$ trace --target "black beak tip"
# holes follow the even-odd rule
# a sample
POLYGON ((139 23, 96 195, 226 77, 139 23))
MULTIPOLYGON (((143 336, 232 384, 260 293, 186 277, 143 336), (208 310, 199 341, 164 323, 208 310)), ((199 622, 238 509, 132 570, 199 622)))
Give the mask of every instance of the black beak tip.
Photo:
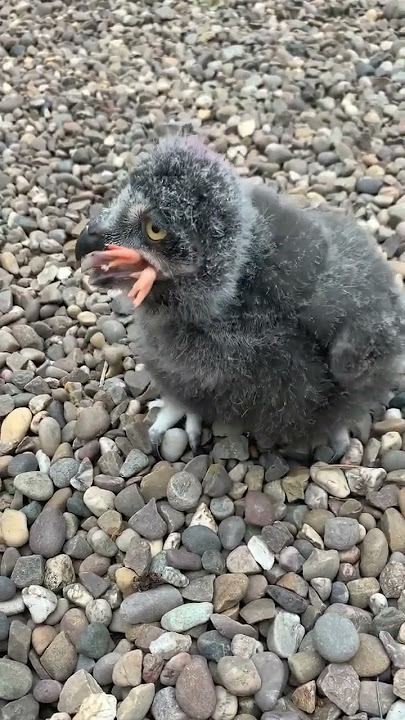
POLYGON ((85 228, 80 235, 76 243, 75 252, 76 260, 80 261, 87 255, 92 252, 97 251, 102 251, 105 247, 105 243, 104 239, 100 236, 89 232, 88 228, 85 228))

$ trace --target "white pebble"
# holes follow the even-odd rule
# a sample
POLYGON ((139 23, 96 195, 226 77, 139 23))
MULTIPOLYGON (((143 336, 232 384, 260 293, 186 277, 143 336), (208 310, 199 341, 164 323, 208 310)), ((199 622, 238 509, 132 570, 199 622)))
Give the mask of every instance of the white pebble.
POLYGON ((381 593, 375 593, 370 596, 369 603, 370 608, 374 615, 376 615, 382 610, 388 606, 388 601, 386 597, 381 593))
POLYGON ((29 611, 32 619, 36 624, 44 623, 47 618, 55 609, 57 605, 57 597, 52 591, 37 585, 31 585, 22 589, 22 597, 24 604, 29 611))
POLYGON ((380 453, 381 456, 390 450, 401 450, 402 446, 402 439, 401 434, 395 431, 391 431, 381 436, 380 441, 381 442, 380 453))
POLYGON ((251 554, 256 562, 265 570, 269 570, 273 567, 275 559, 274 554, 270 551, 265 542, 260 536, 254 536, 248 540, 247 546, 251 554))
POLYGON ((89 622, 100 622, 108 627, 111 622, 112 618, 112 611, 110 606, 108 602, 101 598, 99 599, 92 600, 86 605, 85 612, 86 616, 89 622))
POLYGON ((83 496, 83 500, 88 508, 96 517, 100 517, 106 511, 114 508, 115 494, 111 491, 93 486, 86 490, 83 496))
POLYGON ((402 414, 400 409, 398 408, 388 408, 385 413, 385 419, 400 419, 402 418, 402 414))

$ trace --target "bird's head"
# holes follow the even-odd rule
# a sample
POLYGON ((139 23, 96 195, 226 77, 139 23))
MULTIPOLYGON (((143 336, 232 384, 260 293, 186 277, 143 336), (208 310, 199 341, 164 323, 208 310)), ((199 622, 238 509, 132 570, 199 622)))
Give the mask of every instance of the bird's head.
POLYGON ((94 251, 104 251, 94 257, 94 281, 99 284, 131 287, 136 279, 136 288, 132 295, 137 306, 147 298, 154 301, 180 298, 186 288, 198 297, 198 293, 211 293, 211 300, 229 295, 235 287, 250 239, 250 231, 255 212, 250 202, 244 195, 239 178, 225 161, 193 137, 181 138, 163 139, 131 175, 127 184, 112 204, 90 223, 78 239, 76 253, 78 259, 94 251))

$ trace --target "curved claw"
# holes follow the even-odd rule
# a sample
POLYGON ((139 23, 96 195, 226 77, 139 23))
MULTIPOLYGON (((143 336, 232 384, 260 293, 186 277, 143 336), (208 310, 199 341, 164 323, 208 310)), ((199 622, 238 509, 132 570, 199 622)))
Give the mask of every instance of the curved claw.
POLYGON ((162 460, 163 459, 160 452, 160 446, 162 438, 164 433, 153 431, 153 425, 149 430, 148 434, 151 442, 153 454, 162 460))

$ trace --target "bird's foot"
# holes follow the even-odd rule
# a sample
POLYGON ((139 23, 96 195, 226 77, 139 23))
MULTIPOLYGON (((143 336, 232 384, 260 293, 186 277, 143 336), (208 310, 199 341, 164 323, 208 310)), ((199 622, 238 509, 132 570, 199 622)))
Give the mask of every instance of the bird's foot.
POLYGON ((313 449, 314 460, 327 462, 329 464, 337 463, 343 456, 347 450, 350 444, 350 436, 347 428, 343 427, 327 435, 327 439, 322 438, 318 442, 314 441, 312 445, 313 449))
POLYGON ((314 461, 321 461, 330 464, 337 463, 343 456, 347 450, 350 444, 350 439, 349 432, 343 427, 331 433, 326 432, 317 434, 311 439, 306 442, 302 441, 289 445, 283 445, 280 450, 282 455, 299 462, 304 463, 314 461))
POLYGON ((185 417, 185 430, 189 440, 190 447, 193 453, 197 454, 198 448, 200 443, 202 430, 202 420, 197 414, 187 413, 184 408, 171 401, 162 399, 154 401, 148 404, 149 409, 156 407, 160 407, 158 415, 155 421, 149 430, 149 436, 155 450, 159 453, 159 447, 163 436, 166 431, 174 427, 185 417))

